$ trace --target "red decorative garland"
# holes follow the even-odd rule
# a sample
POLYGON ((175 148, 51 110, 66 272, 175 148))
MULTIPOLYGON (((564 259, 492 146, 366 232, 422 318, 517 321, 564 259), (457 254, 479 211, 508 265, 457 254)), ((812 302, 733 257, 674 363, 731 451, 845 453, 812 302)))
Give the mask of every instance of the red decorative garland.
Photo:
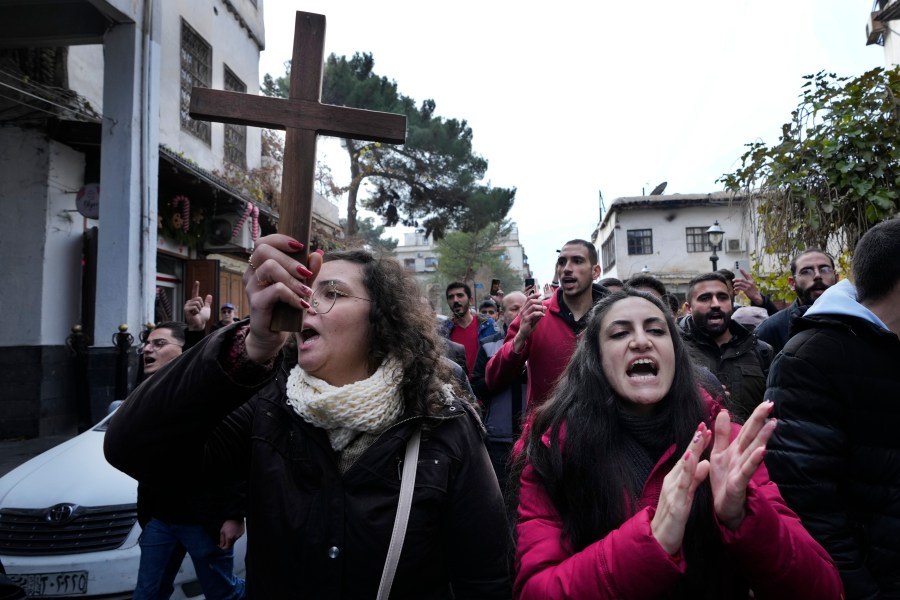
POLYGON ((176 209, 181 204, 182 220, 182 228, 184 232, 188 232, 190 225, 190 202, 189 198, 183 195, 179 195, 172 199, 172 204, 176 209))
POLYGON ((246 203, 244 212, 237 222, 236 222, 231 235, 232 237, 236 237, 240 231, 241 228, 244 224, 247 218, 252 212, 253 207, 250 202, 246 203))

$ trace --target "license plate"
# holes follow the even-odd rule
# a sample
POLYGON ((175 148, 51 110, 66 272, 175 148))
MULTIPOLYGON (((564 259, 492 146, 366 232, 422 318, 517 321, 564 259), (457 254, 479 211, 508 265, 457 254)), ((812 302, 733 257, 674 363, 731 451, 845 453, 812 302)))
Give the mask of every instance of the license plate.
POLYGON ((6 574, 14 583, 23 588, 28 597, 37 596, 70 596, 87 594, 88 584, 88 571, 75 571, 67 572, 40 574, 6 574))

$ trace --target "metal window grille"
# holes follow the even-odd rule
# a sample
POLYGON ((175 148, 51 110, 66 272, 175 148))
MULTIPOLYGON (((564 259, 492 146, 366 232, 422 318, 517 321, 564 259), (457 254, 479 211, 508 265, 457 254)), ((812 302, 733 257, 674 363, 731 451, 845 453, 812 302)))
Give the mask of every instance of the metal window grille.
POLYGON ((182 19, 181 36, 181 85, 180 112, 182 128, 191 133, 208 144, 211 142, 211 126, 209 122, 194 120, 189 115, 190 100, 192 87, 211 87, 211 69, 212 47, 194 30, 182 19))
POLYGON ((653 253, 652 229, 639 229, 637 230, 627 230, 627 243, 629 255, 644 255, 653 253))
MULTIPOLYGON (((233 164, 242 168, 246 168, 246 150, 247 128, 243 125, 226 124, 224 126, 224 154, 225 160, 233 164)), ((226 66, 224 68, 224 88, 229 91, 246 93, 247 89, 246 85, 226 66)))

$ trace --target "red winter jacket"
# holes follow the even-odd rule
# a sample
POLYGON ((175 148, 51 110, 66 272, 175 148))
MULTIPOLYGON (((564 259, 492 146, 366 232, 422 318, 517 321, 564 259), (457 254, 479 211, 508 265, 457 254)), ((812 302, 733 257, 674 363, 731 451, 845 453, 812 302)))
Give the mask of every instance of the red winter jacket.
POLYGON ((552 390, 568 363, 575 349, 577 340, 576 334, 560 313, 560 308, 557 298, 559 292, 542 302, 548 309, 547 314, 538 322, 531 335, 526 341, 521 353, 516 353, 513 348, 513 341, 520 327, 520 316, 516 317, 509 327, 503 345, 489 361, 485 370, 485 381, 490 390, 502 389, 511 385, 527 364, 527 395, 526 410, 529 412, 549 398, 552 390))
MULTIPOLYGON (((561 539, 563 523, 532 464, 527 463, 521 477, 520 502, 518 510, 515 593, 515 599, 576 599, 581 600, 614 598, 631 600, 667 598, 688 567, 686 560, 670 557, 652 536, 650 527, 664 479, 675 460, 673 445, 657 463, 644 486, 639 511, 611 533, 576 554, 561 539)), ((749 582, 756 599, 808 599, 826 600, 842 598, 843 587, 833 561, 803 527, 798 517, 786 506, 775 484, 770 481, 765 466, 761 465, 749 484, 746 516, 736 533, 719 525, 724 549, 732 559, 720 575, 727 582, 739 573, 749 582)), ((732 439, 736 437, 741 426, 733 424, 732 439)))

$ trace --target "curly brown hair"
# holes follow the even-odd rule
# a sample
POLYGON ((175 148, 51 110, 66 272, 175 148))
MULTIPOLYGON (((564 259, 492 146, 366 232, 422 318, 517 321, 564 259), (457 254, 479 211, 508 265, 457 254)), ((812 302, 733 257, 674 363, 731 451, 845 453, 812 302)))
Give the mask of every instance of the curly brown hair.
POLYGON ((376 256, 365 249, 328 252, 324 258, 325 262, 344 260, 361 266, 363 282, 371 299, 369 317, 372 326, 369 371, 374 372, 388 356, 398 360, 402 366, 403 376, 400 387, 406 410, 416 415, 434 416, 438 414, 443 404, 440 389, 445 384, 452 384, 457 395, 461 393, 450 370, 443 358, 434 314, 420 299, 420 293, 415 281, 397 261, 391 258, 376 256))

